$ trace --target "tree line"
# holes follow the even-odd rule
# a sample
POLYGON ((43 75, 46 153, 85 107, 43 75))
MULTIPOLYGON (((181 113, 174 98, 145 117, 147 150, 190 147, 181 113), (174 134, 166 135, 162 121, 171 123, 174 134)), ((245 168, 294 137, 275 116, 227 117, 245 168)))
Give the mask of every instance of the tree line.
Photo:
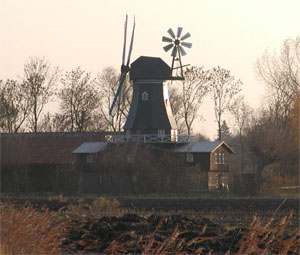
MULTIPOLYGON (((70 71, 62 72, 58 67, 54 67, 44 58, 31 58, 24 64, 24 75, 18 80, 9 79, 5 81, 0 80, 0 95, 1 99, 0 126, 0 131, 9 133, 26 132, 75 132, 111 130, 117 132, 121 131, 128 114, 132 95, 132 87, 127 79, 120 104, 113 116, 109 116, 109 110, 116 92, 119 78, 117 70, 112 67, 106 67, 94 79, 91 74, 78 67, 70 71), (60 103, 55 113, 46 112, 46 107, 52 102, 60 103)), ((214 100, 215 106, 215 114, 218 125, 218 139, 221 139, 221 126, 223 119, 223 115, 229 108, 237 94, 241 91, 242 81, 234 79, 229 70, 218 67, 211 70, 206 70, 202 67, 193 66, 186 69, 184 73, 185 80, 170 88, 170 104, 180 133, 192 134, 194 121, 201 117, 199 110, 205 97, 210 94, 214 100)))
MULTIPOLYGON (((229 142, 235 148, 235 166, 243 172, 251 164, 255 170, 257 187, 260 188, 263 182, 262 173, 266 166, 274 163, 278 163, 279 175, 287 175, 294 176, 298 174, 299 164, 299 111, 300 89, 300 36, 295 39, 289 39, 284 42, 280 51, 274 52, 267 51, 256 61, 255 70, 258 78, 267 88, 264 105, 256 109, 252 109, 242 95, 243 82, 234 77, 229 70, 218 67, 207 70, 203 67, 192 66, 185 69, 184 74, 185 80, 169 87, 169 92, 171 107, 180 133, 192 134, 196 121, 201 121, 201 106, 205 97, 210 97, 214 103, 214 112, 217 125, 217 139, 229 142), (228 122, 232 123, 231 128, 228 127, 228 122)), ((45 58, 31 58, 24 64, 24 74, 19 80, 9 79, 5 81, 0 80, 0 132, 60 132, 109 131, 120 132, 128 115, 132 93, 132 87, 128 80, 125 85, 120 106, 113 116, 109 116, 109 110, 116 92, 119 78, 117 70, 111 67, 106 67, 94 77, 89 73, 78 67, 70 71, 64 72, 57 67, 53 67, 45 58), (57 111, 53 113, 45 113, 46 107, 51 102, 59 102, 57 111)))

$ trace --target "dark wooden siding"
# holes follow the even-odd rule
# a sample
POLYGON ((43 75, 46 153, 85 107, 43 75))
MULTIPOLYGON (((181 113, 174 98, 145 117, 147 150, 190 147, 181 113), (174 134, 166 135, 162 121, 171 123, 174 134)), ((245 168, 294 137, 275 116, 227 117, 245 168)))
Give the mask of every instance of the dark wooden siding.
POLYGON ((209 171, 210 169, 210 153, 193 153, 194 165, 199 165, 201 170, 204 171, 209 171))

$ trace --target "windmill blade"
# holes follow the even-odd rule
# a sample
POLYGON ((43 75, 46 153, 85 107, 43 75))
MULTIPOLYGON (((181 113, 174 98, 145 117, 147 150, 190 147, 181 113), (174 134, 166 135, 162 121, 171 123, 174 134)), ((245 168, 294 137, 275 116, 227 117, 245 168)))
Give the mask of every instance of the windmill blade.
POLYGON ((128 16, 126 13, 126 17, 124 27, 124 38, 123 51, 122 60, 122 64, 123 66, 125 62, 126 46, 126 42, 127 30, 127 26, 128 16))
POLYGON ((185 47, 190 48, 192 47, 192 43, 184 42, 182 42, 181 45, 185 47))
POLYGON ((134 35, 135 27, 135 19, 134 17, 134 21, 132 33, 130 45, 128 56, 127 63, 127 67, 129 66, 130 60, 131 55, 133 46, 134 35))
POLYGON ((172 51, 171 56, 176 57, 177 55, 177 47, 174 47, 172 51))
POLYGON ((180 38, 180 40, 184 40, 192 36, 191 35, 190 33, 186 33, 183 37, 180 38))
POLYGON ((167 52, 168 51, 173 47, 175 46, 173 44, 169 44, 163 47, 163 49, 167 52))
POLYGON ((162 39, 163 42, 172 42, 173 40, 173 39, 163 36, 162 39))
POLYGON ((172 29, 171 28, 167 30, 167 31, 172 38, 175 39, 175 35, 172 29))
POLYGON ((177 30, 177 38, 179 38, 182 32, 183 28, 182 27, 178 27, 177 30))
POLYGON ((110 116, 111 116, 115 115, 113 114, 116 108, 116 106, 120 104, 121 98, 121 92, 123 88, 124 83, 126 79, 126 76, 127 72, 123 72, 120 77, 119 81, 119 85, 116 93, 111 106, 109 112, 110 116))
POLYGON ((184 49, 180 46, 178 47, 179 49, 181 57, 182 56, 186 55, 186 53, 184 49))

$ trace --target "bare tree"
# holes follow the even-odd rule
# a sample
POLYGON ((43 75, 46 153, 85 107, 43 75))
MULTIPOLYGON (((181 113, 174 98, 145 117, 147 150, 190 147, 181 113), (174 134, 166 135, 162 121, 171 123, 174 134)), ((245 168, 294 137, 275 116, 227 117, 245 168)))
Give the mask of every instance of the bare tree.
POLYGON ((23 126, 27 117, 29 116, 30 112, 30 95, 24 93, 23 89, 23 85, 14 80, 7 80, 5 83, 1 81, 0 82, 0 127, 2 131, 11 133, 13 132, 17 133, 23 126))
POLYGON ((240 161, 242 172, 243 174, 245 163, 245 132, 248 127, 249 127, 251 116, 252 118, 253 111, 249 105, 245 102, 244 97, 245 96, 239 96, 234 99, 234 100, 232 104, 229 109, 231 115, 232 115, 233 119, 233 123, 237 132, 240 145, 241 158, 240 161))
POLYGON ((210 84, 210 90, 214 103, 214 107, 215 115, 218 126, 218 139, 220 142, 222 138, 221 131, 221 125, 223 120, 222 118, 224 113, 230 109, 233 100, 236 95, 241 91, 241 87, 242 83, 240 80, 235 80, 235 78, 231 75, 229 70, 223 69, 219 67, 213 68, 210 72, 209 76, 210 84))
POLYGON ((295 96, 300 99, 300 37, 297 37, 295 40, 291 39, 284 41, 281 51, 278 54, 277 52, 271 53, 267 51, 257 60, 256 67, 256 72, 261 80, 266 84, 269 91, 269 96, 273 105, 272 108, 276 113, 277 115, 281 115, 288 119, 291 104, 295 96))
MULTIPOLYGON (((246 129, 246 141, 248 150, 252 153, 254 159, 256 164, 255 180, 256 186, 256 193, 259 194, 262 185, 264 181, 263 176, 263 171, 266 166, 276 162, 283 162, 290 159, 298 157, 299 150, 291 143, 291 134, 288 126, 286 125, 284 120, 279 118, 272 112, 264 110, 261 110, 260 114, 257 117, 253 117, 251 125, 246 129)), ((289 171, 289 169, 285 169, 285 171, 289 171)))
POLYGON ((121 131, 129 112, 130 102, 131 101, 132 89, 128 81, 125 82, 121 97, 120 105, 117 108, 113 116, 110 116, 109 111, 114 98, 118 87, 119 77, 115 68, 107 67, 102 70, 102 72, 97 75, 97 83, 100 89, 100 97, 101 103, 99 108, 100 112, 100 115, 106 123, 105 126, 109 129, 115 132, 121 131))
POLYGON ((89 130, 90 126, 92 126, 92 121, 97 109, 99 105, 99 93, 96 89, 95 82, 91 79, 91 75, 82 70, 79 66, 78 68, 66 73, 62 79, 63 88, 59 91, 58 96, 61 100, 60 105, 61 114, 65 117, 63 119, 60 115, 56 115, 56 118, 61 119, 65 122, 60 128, 66 129, 67 126, 68 131, 76 131, 80 132, 89 130))
POLYGON ((202 103, 205 96, 209 90, 207 85, 208 79, 208 72, 203 69, 203 67, 197 67, 193 66, 185 70, 184 75, 185 79, 180 83, 180 88, 178 92, 172 88, 170 91, 170 101, 173 113, 178 126, 181 131, 186 131, 190 135, 192 131, 192 126, 194 122, 199 116, 199 109, 202 103))
POLYGON ((44 108, 47 103, 49 103, 54 92, 54 87, 59 77, 59 71, 56 67, 52 72, 51 67, 48 61, 43 58, 30 58, 28 62, 24 66, 23 91, 29 98, 30 102, 29 127, 33 132, 38 132, 38 124, 44 108))

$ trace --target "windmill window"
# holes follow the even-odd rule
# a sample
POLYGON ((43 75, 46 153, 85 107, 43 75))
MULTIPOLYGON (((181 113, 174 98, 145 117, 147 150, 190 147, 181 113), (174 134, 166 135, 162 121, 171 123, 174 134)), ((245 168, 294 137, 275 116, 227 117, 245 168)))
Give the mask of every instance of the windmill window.
POLYGON ((190 163, 193 163, 193 153, 187 153, 186 157, 186 161, 190 163))
POLYGON ((143 92, 142 95, 142 100, 144 101, 148 101, 148 93, 147 92, 143 92))

